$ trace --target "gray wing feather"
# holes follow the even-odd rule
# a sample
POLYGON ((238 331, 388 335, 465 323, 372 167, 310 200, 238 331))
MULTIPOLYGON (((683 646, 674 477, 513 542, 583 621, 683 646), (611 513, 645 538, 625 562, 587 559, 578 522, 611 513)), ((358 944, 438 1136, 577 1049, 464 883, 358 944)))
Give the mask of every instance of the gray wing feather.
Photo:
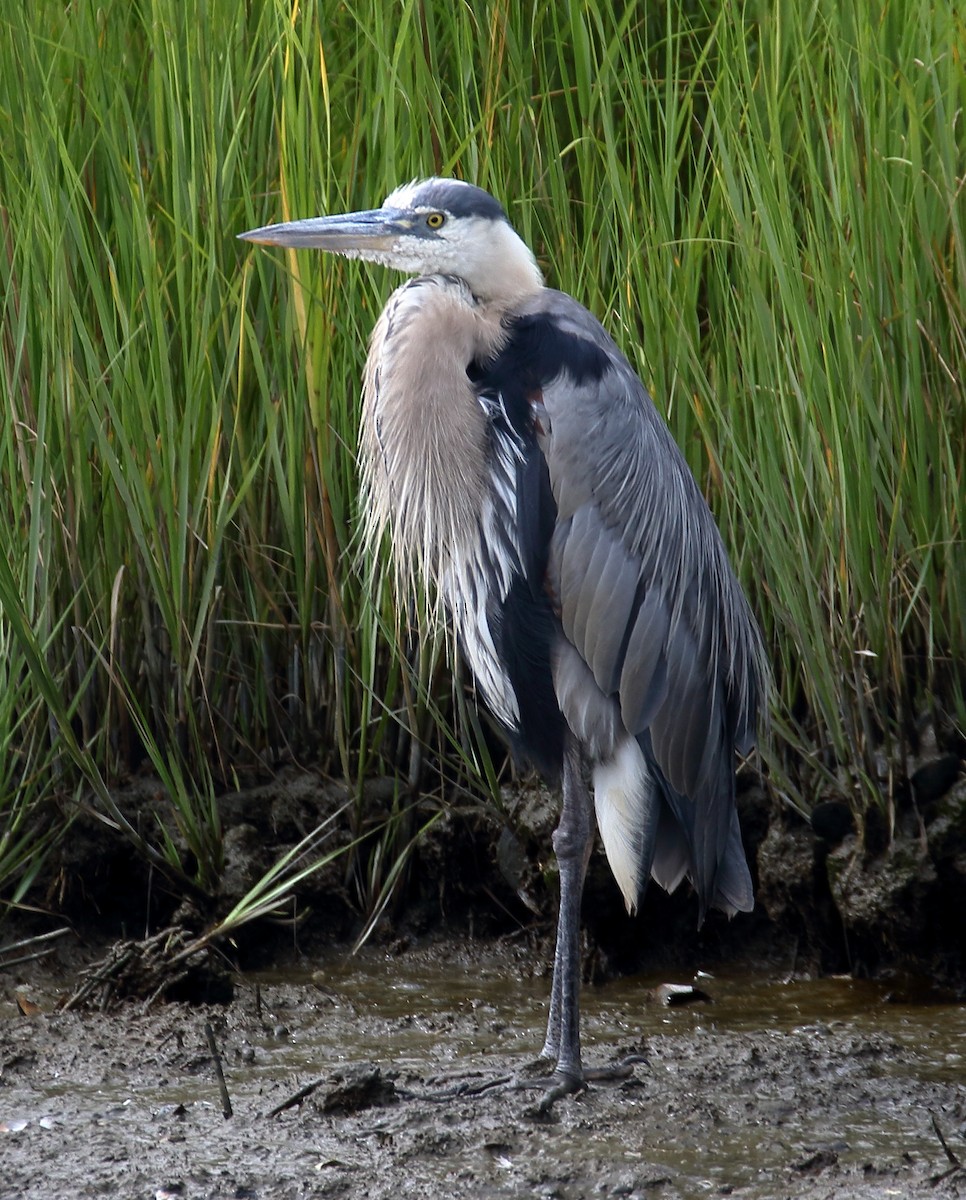
MULTIPOLYGON (((566 536, 554 540, 560 551, 558 593, 560 597, 570 597, 574 602, 561 603, 561 617, 566 636, 578 648, 584 644, 586 637, 586 624, 577 628, 578 608, 576 601, 581 595, 585 586, 588 564, 596 545, 596 532, 593 507, 586 505, 577 511, 566 525, 566 536)), ((586 610, 583 615, 586 622, 586 610)))
POLYGON ((607 551, 601 563, 599 576, 593 591, 595 609, 599 611, 606 605, 610 620, 604 621, 590 621, 586 643, 588 662, 593 663, 596 682, 605 694, 610 695, 618 689, 622 664, 625 632, 631 620, 637 592, 637 584, 632 564, 624 549, 607 529, 600 532, 598 545, 607 551))
POLYGON ((670 618, 664 599, 655 587, 645 593, 638 608, 621 666, 621 671, 614 690, 618 691, 624 723, 630 732, 639 733, 648 727, 667 696, 668 680, 666 647, 670 624, 670 618))
MULTIPOLYGON (((600 611, 601 598, 608 596, 603 590, 603 575, 609 556, 609 547, 606 540, 594 526, 596 522, 590 522, 593 540, 588 561, 585 565, 586 574, 576 595, 576 605, 567 605, 574 610, 573 623, 575 637, 586 647, 588 663, 595 661, 589 645, 596 640, 595 635, 600 624, 595 618, 595 613, 600 611)), ((581 510, 576 516, 594 512, 589 506, 581 510)))
POLYGON ((730 914, 739 911, 748 912, 754 907, 753 887, 742 844, 737 812, 732 812, 731 829, 726 849, 719 865, 716 883, 716 894, 712 902, 715 906, 730 914))
MULTIPOLYGON (((596 320, 571 298, 547 291, 537 302, 566 334, 592 342, 601 370, 569 373, 565 361, 558 376, 543 386, 542 403, 547 415, 541 441, 559 517, 550 555, 549 582, 557 601, 565 635, 589 667, 600 690, 618 701, 624 727, 639 739, 660 771, 666 799, 689 849, 690 871, 703 907, 714 902, 728 909, 750 907, 750 884, 734 813, 734 748, 753 742, 759 693, 764 675, 759 635, 706 504, 674 442, 634 372, 596 320)), ((654 871, 667 879, 680 875, 681 836, 667 834, 655 849, 654 871)))

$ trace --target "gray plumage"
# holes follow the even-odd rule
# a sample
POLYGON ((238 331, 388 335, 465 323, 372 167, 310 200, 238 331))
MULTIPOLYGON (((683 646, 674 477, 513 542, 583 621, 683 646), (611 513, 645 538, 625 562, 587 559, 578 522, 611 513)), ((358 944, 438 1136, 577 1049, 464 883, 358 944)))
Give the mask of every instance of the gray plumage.
POLYGON ((687 875, 698 894, 700 909, 748 910, 753 897, 734 806, 734 753, 752 747, 766 675, 760 637, 705 501, 638 377, 597 320, 571 297, 546 288, 532 256, 493 197, 470 185, 438 178, 397 189, 377 211, 269 227, 244 236, 271 244, 313 246, 385 263, 418 275, 392 294, 374 330, 365 372, 361 440, 363 522, 372 546, 389 531, 398 590, 425 585, 447 621, 485 700, 518 751, 563 783, 563 809, 554 844, 561 870, 561 913, 545 1054, 556 1061, 555 1088, 569 1090, 582 1080, 578 1026, 578 914, 592 827, 584 770, 592 777, 597 828, 628 907, 634 909, 648 875, 671 890, 687 875))

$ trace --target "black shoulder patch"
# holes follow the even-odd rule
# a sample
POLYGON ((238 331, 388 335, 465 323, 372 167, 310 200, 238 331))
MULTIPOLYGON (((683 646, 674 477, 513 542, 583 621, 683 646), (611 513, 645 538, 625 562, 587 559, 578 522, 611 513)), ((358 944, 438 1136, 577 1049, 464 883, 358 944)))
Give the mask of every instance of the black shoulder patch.
POLYGON ((528 392, 536 392, 565 371, 578 384, 603 377, 614 363, 609 343, 599 343, 582 330, 564 327, 553 313, 536 313, 511 318, 508 323, 509 337, 501 352, 488 368, 485 386, 498 388, 502 394, 508 395, 521 388, 528 392))

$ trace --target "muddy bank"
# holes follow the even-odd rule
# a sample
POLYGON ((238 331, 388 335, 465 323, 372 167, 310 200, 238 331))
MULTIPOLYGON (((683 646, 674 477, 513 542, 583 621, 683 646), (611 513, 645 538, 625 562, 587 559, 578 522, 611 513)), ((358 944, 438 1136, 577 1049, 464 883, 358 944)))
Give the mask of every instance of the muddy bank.
MULTIPOLYGON (((329 956, 310 976, 239 978, 233 1003, 217 1010, 166 1004, 146 1014, 129 1004, 111 1016, 95 1013, 18 1015, 9 980, 0 999, 0 1198, 37 1200, 66 1195, 284 1200, 306 1197, 591 1197, 674 1198, 731 1195, 753 1200, 964 1195, 966 1174, 952 1169, 933 1126, 933 1115, 952 1152, 966 1162, 966 1016, 958 1005, 916 1005, 876 984, 836 981, 786 983, 745 972, 700 980, 713 1002, 671 1010, 652 999, 660 975, 585 988, 585 1058, 598 1063, 632 1051, 645 1056, 630 1078, 560 1101, 547 1121, 533 1119, 534 1095, 503 1088, 472 1097, 430 1098, 441 1090, 519 1071, 541 1042, 547 981, 534 976, 530 954, 520 943, 447 943, 394 955, 371 949, 355 960, 329 956), (225 1118, 205 1029, 210 1023, 221 1055, 234 1116, 225 1118), (273 1118, 266 1115, 300 1090, 318 1082, 307 1098, 273 1118)), ((34 979, 33 996, 41 1007, 52 1004, 58 982, 34 979)))
MULTIPOLYGON (((558 813, 558 797, 538 787, 504 789, 502 811, 469 795, 457 794, 443 811, 430 799, 413 806, 393 842, 384 836, 399 795, 391 779, 371 781, 360 804, 352 806, 345 787, 290 769, 269 783, 221 798, 220 809, 226 838, 221 891, 206 904, 175 894, 157 872, 147 872, 123 840, 92 819, 77 819, 52 871, 58 886, 35 899, 52 917, 7 922, 12 932, 44 932, 62 914, 92 955, 115 938, 139 938, 173 923, 197 936, 233 906, 270 866, 314 829, 329 821, 319 853, 347 849, 298 885, 288 909, 296 923, 289 936, 264 923, 243 929, 222 950, 235 968, 249 969, 320 954, 329 944, 357 937, 396 853, 414 844, 374 933, 377 939, 402 942, 440 931, 455 937, 525 936, 533 940, 535 957, 550 954, 558 891, 550 841, 558 813), (428 835, 412 843, 415 832, 432 818, 428 835)), ((959 759, 947 755, 944 769, 904 798, 888 837, 868 816, 860 837, 847 806, 836 802, 820 803, 809 821, 768 795, 752 775, 737 797, 743 834, 756 891, 756 910, 731 922, 713 911, 699 930, 696 901, 683 886, 672 897, 651 885, 635 918, 628 916, 599 845, 590 865, 584 900, 585 977, 589 982, 669 967, 685 970, 742 957, 771 963, 778 974, 852 974, 864 978, 911 971, 966 997, 966 940, 962 935, 962 898, 966 893, 966 784, 959 759)), ((134 821, 149 811, 179 844, 174 816, 158 785, 144 779, 118 798, 134 821)))

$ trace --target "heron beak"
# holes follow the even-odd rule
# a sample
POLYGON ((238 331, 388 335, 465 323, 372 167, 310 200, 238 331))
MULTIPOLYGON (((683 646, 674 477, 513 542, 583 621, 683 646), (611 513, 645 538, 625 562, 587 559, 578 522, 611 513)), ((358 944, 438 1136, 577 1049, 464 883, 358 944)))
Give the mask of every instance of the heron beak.
POLYGON ((260 244, 299 248, 315 248, 337 253, 364 254, 369 251, 391 251, 400 237, 412 233, 414 222, 401 211, 392 209, 378 209, 342 215, 321 217, 271 225, 239 234, 239 238, 260 244))

